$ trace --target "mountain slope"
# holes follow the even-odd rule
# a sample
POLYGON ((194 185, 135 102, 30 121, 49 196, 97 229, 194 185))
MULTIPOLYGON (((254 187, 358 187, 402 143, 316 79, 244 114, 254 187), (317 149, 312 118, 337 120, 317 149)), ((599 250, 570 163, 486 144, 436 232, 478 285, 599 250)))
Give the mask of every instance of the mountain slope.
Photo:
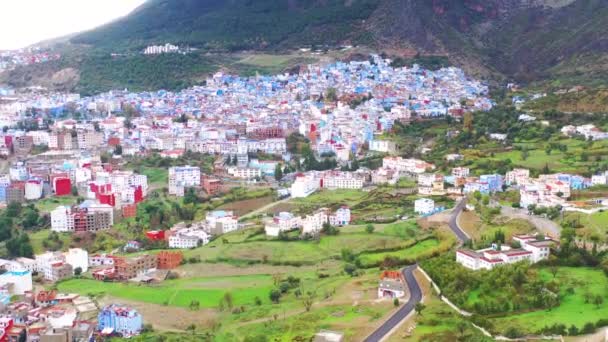
POLYGON ((262 50, 278 50, 314 45, 358 44, 380 49, 408 49, 424 54, 448 55, 452 61, 485 75, 500 75, 526 82, 558 76, 565 79, 576 76, 577 81, 596 80, 605 70, 604 63, 598 64, 608 53, 608 0, 150 0, 126 18, 77 36, 71 42, 113 49, 140 49, 148 44, 170 42, 198 47, 209 51, 262 50), (590 64, 586 70, 581 71, 577 62, 581 57, 590 64))

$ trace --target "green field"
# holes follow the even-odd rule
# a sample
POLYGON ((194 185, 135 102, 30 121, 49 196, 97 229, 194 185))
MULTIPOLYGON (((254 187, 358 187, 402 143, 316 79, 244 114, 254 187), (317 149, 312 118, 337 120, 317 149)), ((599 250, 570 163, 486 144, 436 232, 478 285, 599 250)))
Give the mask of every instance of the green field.
MULTIPOLYGON (((575 325, 580 329, 587 322, 595 323, 598 319, 608 317, 608 297, 606 293, 608 286, 608 278, 599 270, 587 268, 560 267, 555 279, 560 285, 560 293, 561 301, 558 307, 548 310, 540 310, 526 313, 514 314, 503 317, 490 319, 491 323, 495 326, 495 330, 503 332, 510 327, 515 327, 524 332, 535 333, 544 327, 559 323, 564 324, 568 327, 575 325), (584 296, 586 292, 595 295, 601 295, 604 299, 604 303, 598 307, 591 303, 585 303, 584 296), (569 288, 573 289, 573 293, 568 293, 569 288)), ((548 280, 553 278, 552 274, 546 269, 540 269, 540 276, 548 280)))
POLYGON ((582 174, 588 173, 590 168, 599 163, 606 162, 608 153, 608 141, 598 141, 591 143, 584 141, 572 139, 566 139, 559 136, 548 141, 535 141, 517 142, 513 146, 528 150, 525 160, 521 150, 514 149, 508 150, 503 147, 492 147, 493 153, 489 154, 484 152, 479 156, 480 151, 484 151, 484 149, 468 150, 463 151, 464 159, 476 160, 469 166, 471 169, 484 170, 481 166, 485 164, 489 161, 501 161, 510 160, 513 167, 521 167, 541 171, 546 165, 551 172, 562 172, 582 174), (567 147, 567 151, 553 150, 548 155, 545 150, 550 143, 556 143, 567 147), (583 159, 583 155, 586 155, 586 159, 583 159))
POLYGON ((184 307, 188 307, 191 301, 196 300, 200 302, 201 307, 211 308, 216 307, 226 292, 231 292, 234 298, 235 305, 252 305, 257 297, 268 303, 268 293, 273 287, 273 278, 268 275, 251 275, 247 276, 224 277, 202 278, 193 278, 169 280, 157 285, 143 285, 105 282, 88 279, 73 279, 62 282, 57 285, 59 291, 86 294, 105 294, 114 297, 151 303, 184 307))
POLYGON ((427 256, 434 252, 441 243, 436 239, 428 239, 417 243, 411 247, 406 248, 398 251, 374 253, 364 253, 359 256, 362 265, 374 265, 381 262, 388 257, 400 259, 405 259, 414 260, 422 256, 427 256))
POLYGON ((342 232, 335 236, 324 236, 318 241, 288 241, 268 240, 264 237, 259 235, 251 235, 251 231, 237 232, 218 239, 206 246, 193 250, 186 251, 187 257, 200 256, 202 260, 212 261, 249 262, 264 262, 290 264, 314 264, 318 262, 340 256, 342 249, 350 249, 356 254, 369 250, 388 250, 408 246, 408 240, 397 238, 393 235, 379 233, 369 234, 357 231, 348 233, 348 228, 342 228, 342 232))

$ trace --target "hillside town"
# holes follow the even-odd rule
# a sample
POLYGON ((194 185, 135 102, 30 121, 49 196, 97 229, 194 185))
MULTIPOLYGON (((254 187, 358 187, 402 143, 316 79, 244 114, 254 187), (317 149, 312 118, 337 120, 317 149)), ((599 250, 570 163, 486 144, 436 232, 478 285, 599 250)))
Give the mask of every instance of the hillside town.
MULTIPOLYGON (((40 229, 72 242, 55 249, 42 242, 47 251, 0 260, 0 328, 0 341, 16 341, 26 334, 30 341, 88 341, 92 338, 133 337, 143 332, 146 317, 135 308, 115 300, 100 306, 93 295, 57 292, 57 284, 74 279, 106 284, 145 287, 161 286, 185 274, 191 277, 201 259, 199 249, 239 249, 239 244, 263 242, 313 241, 351 229, 366 239, 379 227, 389 238, 354 255, 347 247, 327 257, 348 262, 340 274, 357 275, 366 254, 383 253, 383 259, 370 261, 370 267, 383 269, 373 300, 394 300, 397 307, 411 289, 404 273, 387 270, 410 260, 391 254, 403 247, 387 232, 392 225, 414 225, 416 229, 399 228, 398 236, 408 242, 440 245, 442 236, 434 228, 418 229, 417 222, 444 215, 468 199, 487 197, 487 206, 501 207, 494 198, 505 193, 517 194, 511 207, 533 217, 536 208, 550 208, 559 212, 583 210, 584 203, 572 200, 574 192, 608 184, 608 171, 585 176, 571 172, 537 172, 520 166, 504 172, 483 172, 456 150, 433 159, 421 140, 416 142, 416 153, 404 153, 394 131, 415 123, 464 122, 466 113, 490 111, 495 105, 485 84, 469 78, 455 66, 431 71, 418 66, 393 68, 390 60, 373 54, 366 60, 302 66, 298 72, 269 76, 241 77, 218 72, 196 86, 180 91, 131 92, 119 89, 90 97, 32 89, 23 92, 0 88, 0 155, 6 171, 0 174, 0 202, 5 211, 18 204, 49 219, 40 229), (351 194, 387 195, 389 202, 405 199, 398 212, 382 213, 383 203, 371 203, 373 218, 361 219, 363 199, 348 201, 351 194), (241 196, 263 190, 268 203, 247 210, 229 205, 241 199, 233 189, 245 189, 241 196), (91 239, 112 239, 126 232, 131 236, 114 244, 98 244, 92 253, 73 244, 91 239), (345 196, 327 204, 306 203, 320 194, 330 197, 334 192, 345 196), (152 223, 151 216, 170 207, 173 214, 161 213, 152 223), (358 162, 374 157, 377 163, 360 166, 358 162), (261 210, 277 205, 277 211, 261 210), (190 211, 178 217, 179 210, 190 211)), ((558 237, 516 234, 509 245, 495 241, 480 248, 457 248, 455 262, 467 269, 488 271, 511 264, 545 263, 559 244, 558 237)), ((561 133, 591 141, 606 139, 605 134, 592 125, 562 127, 561 133)), ((274 252, 261 255, 261 260, 237 259, 220 253, 206 263, 232 262, 236 265, 268 264, 274 252)), ((143 55, 181 52, 177 45, 147 46, 143 55)), ((271 292, 270 300, 275 304, 296 285, 276 277, 285 284, 278 295, 271 292)), ((502 144, 510 138, 506 133, 483 132, 493 143, 502 144)), ((272 260, 272 266, 311 266, 311 262, 272 260)), ((535 122, 535 117, 521 114, 517 120, 526 123, 535 122)), ((178 306, 200 307, 198 299, 178 306)), ((452 245, 435 254, 445 255, 452 245)), ((318 270, 318 279, 329 276, 318 270)), ((465 211, 476 211, 471 203, 465 211)), ((241 254, 255 253, 246 249, 241 254)))

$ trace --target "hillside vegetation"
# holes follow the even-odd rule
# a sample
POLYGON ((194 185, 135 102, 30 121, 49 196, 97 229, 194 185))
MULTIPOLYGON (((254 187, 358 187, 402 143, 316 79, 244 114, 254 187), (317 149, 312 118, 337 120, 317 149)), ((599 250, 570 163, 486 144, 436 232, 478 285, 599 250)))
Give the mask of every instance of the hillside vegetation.
POLYGON ((604 0, 533 1, 521 0, 318 0, 234 0, 230 1, 210 0, 151 0, 127 17, 95 30, 76 36, 71 42, 115 50, 119 49, 138 50, 149 44, 169 42, 201 48, 210 51, 263 50, 280 50, 305 46, 336 46, 342 44, 364 45, 378 49, 387 49, 403 54, 421 53, 425 54, 448 55, 451 61, 481 75, 514 78, 525 82, 556 77, 566 86, 568 82, 598 85, 605 82, 605 74, 597 71, 605 69, 608 29, 608 8, 604 0))

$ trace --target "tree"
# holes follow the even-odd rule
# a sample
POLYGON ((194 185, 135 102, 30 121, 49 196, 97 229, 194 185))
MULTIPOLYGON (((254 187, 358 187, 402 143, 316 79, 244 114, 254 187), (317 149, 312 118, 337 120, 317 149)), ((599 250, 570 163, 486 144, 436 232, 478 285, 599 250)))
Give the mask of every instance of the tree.
POLYGON ((71 195, 74 196, 78 196, 78 189, 74 184, 71 188, 71 195))
POLYGON ((82 274, 82 268, 80 267, 76 267, 74 270, 74 275, 78 277, 82 274))
POLYGON ((254 300, 254 304, 257 306, 261 306, 262 304, 262 300, 258 297, 256 296, 254 300))
POLYGON ((279 303, 279 302, 281 295, 280 291, 276 289, 274 289, 270 291, 269 296, 270 300, 274 303, 279 303))
POLYGON ((397 307, 400 305, 400 302, 398 298, 394 298, 393 303, 394 306, 397 307))
MULTIPOLYGON (((192 300, 189 305, 189 309, 193 311, 198 311, 200 308, 200 302, 197 300, 192 300)), ((219 306, 222 307, 222 305, 219 306)))
POLYGON ((466 322, 462 321, 459 321, 457 325, 457 329, 459 333, 460 339, 463 339, 466 332, 467 326, 466 322))
POLYGON ((345 264, 344 269, 345 273, 346 273, 351 276, 354 276, 356 272, 356 266, 350 263, 346 263, 348 264, 345 264))
POLYGON ((593 300, 593 302, 596 306, 598 308, 603 304, 604 300, 602 296, 600 295, 596 295, 593 300))
POLYGON ((365 229, 368 234, 372 234, 373 233, 375 229, 374 225, 370 224, 367 224, 365 229))
POLYGON ((231 293, 232 292, 226 292, 224 295, 223 300, 227 308, 230 310, 233 308, 233 297, 231 293))
POLYGON ((551 273, 553 277, 554 278, 555 278, 559 270, 559 268, 557 266, 553 265, 554 266, 550 266, 550 269, 549 267, 551 273))
POLYGON ((414 306, 415 311, 418 315, 422 315, 422 312, 426 307, 423 303, 419 302, 417 304, 416 302, 415 308, 414 306))
POLYGON ((197 328, 195 324, 190 324, 190 325, 186 327, 186 330, 191 332, 193 336, 194 334, 195 336, 196 330, 197 328))
POLYGON ((302 297, 302 302, 305 308, 306 312, 309 312, 314 302, 314 300, 315 294, 312 292, 308 292, 307 295, 302 297))
POLYGON ((279 181, 283 178, 283 172, 282 168, 280 164, 277 164, 275 168, 275 175, 274 175, 276 180, 279 181))

